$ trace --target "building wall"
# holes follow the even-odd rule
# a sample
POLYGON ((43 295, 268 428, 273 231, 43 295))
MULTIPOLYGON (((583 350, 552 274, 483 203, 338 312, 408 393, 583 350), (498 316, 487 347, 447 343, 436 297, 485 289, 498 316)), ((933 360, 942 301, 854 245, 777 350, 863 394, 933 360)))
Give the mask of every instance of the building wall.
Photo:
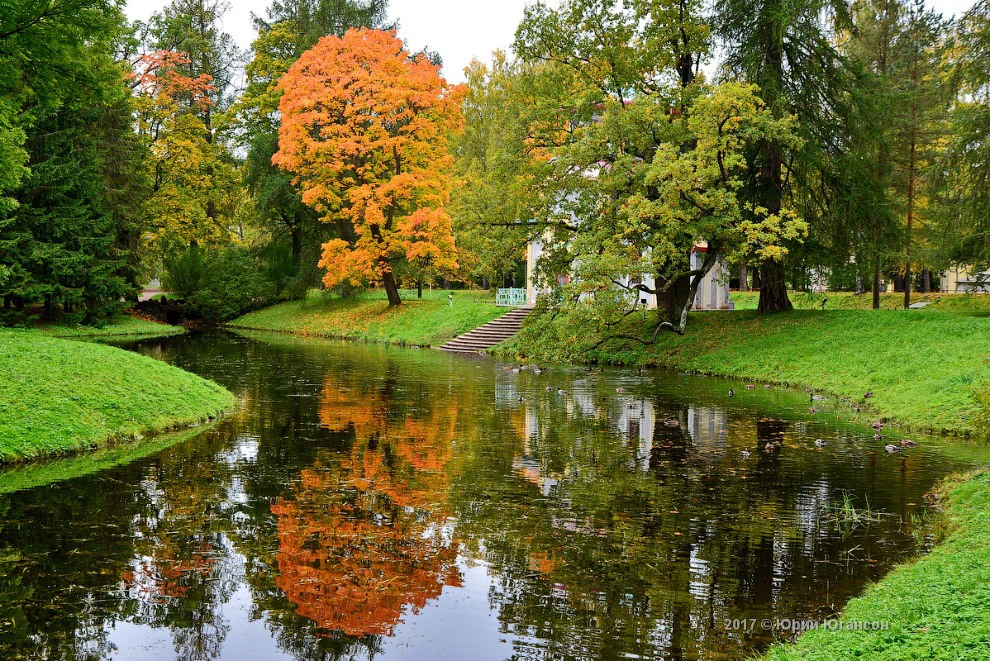
POLYGON ((971 268, 967 267, 957 267, 943 271, 944 275, 941 290, 950 293, 990 293, 990 286, 983 283, 990 279, 990 274, 984 273, 975 274, 971 268))
MULTIPOLYGON (((696 310, 722 310, 731 309, 729 290, 729 274, 727 265, 721 259, 716 265, 704 278, 698 289, 693 307, 696 310)), ((549 234, 530 243, 527 247, 526 274, 527 304, 534 305, 539 295, 546 291, 540 291, 536 286, 534 275, 536 265, 543 253, 543 246, 549 234)), ((700 268, 703 258, 703 246, 702 250, 693 252, 691 258, 691 269, 700 268)), ((640 300, 646 299, 646 308, 656 309, 656 296, 652 294, 639 293, 640 300)), ((645 274, 635 282, 643 284, 652 289, 656 280, 651 276, 645 274)), ((626 285, 630 284, 630 278, 624 278, 619 281, 626 285)))

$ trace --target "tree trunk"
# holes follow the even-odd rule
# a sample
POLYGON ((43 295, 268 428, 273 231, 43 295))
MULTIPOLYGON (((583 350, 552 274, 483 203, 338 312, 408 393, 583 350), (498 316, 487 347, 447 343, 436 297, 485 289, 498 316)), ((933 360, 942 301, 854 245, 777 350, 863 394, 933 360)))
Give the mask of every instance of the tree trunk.
POLYGON ((767 260, 761 267, 761 285, 758 309, 759 313, 788 311, 794 308, 788 298, 784 272, 780 264, 775 260, 767 260))
POLYGON ((913 136, 910 147, 908 186, 908 200, 906 242, 906 257, 904 283, 904 305, 905 309, 909 308, 911 304, 912 269, 911 260, 911 247, 913 224, 915 176, 916 142, 913 136))
MULTIPOLYGON (((783 164, 783 156, 779 144, 771 140, 764 145, 759 176, 763 193, 763 203, 769 215, 777 214, 781 211, 783 193, 782 188, 781 175, 783 164)), ((760 313, 788 311, 794 308, 788 299, 785 275, 781 264, 771 258, 761 265, 761 285, 758 309, 760 313)))
POLYGON ((391 270, 389 270, 384 272, 382 277, 383 285, 387 295, 390 307, 401 305, 401 299, 398 290, 397 285, 391 270))
MULTIPOLYGON (((656 300, 657 306, 662 312, 664 316, 664 320, 674 324, 679 322, 680 314, 687 303, 691 284, 690 277, 683 277, 674 282, 672 287, 665 292, 656 294, 656 300)), ((658 283, 661 278, 657 278, 658 283)))
POLYGON ((872 305, 873 309, 880 309, 880 270, 879 259, 875 263, 873 275, 873 300, 872 305))
POLYGON ((422 277, 420 276, 417 280, 417 299, 422 299, 422 288, 423 283, 422 281, 422 277))
POLYGON ((921 289, 922 293, 929 293, 931 290, 931 283, 930 270, 926 268, 922 270, 922 282, 921 289))
POLYGON ((291 255, 293 267, 298 270, 301 263, 302 247, 300 233, 297 228, 293 228, 290 230, 291 234, 291 255))
POLYGON ((748 282, 748 277, 747 266, 744 264, 739 267, 739 291, 745 292, 749 291, 748 282))

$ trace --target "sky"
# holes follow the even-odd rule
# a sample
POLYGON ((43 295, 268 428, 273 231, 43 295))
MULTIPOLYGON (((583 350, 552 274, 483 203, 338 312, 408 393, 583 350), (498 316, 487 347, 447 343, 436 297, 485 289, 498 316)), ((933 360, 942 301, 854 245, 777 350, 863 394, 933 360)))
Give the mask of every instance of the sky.
MULTIPOLYGON (((416 51, 426 48, 439 52, 444 61, 444 75, 450 82, 464 82, 463 70, 474 57, 488 63, 492 51, 499 49, 509 51, 524 9, 533 0, 389 0, 390 17, 399 21, 399 36, 405 40, 409 48, 416 51)), ((251 12, 263 16, 270 0, 230 0, 231 7, 224 19, 224 29, 230 33, 239 47, 246 50, 255 37, 250 18, 251 12)), ((161 10, 168 0, 127 0, 127 14, 131 20, 146 20, 153 12, 161 10)), ((972 6, 974 0, 929 0, 927 4, 948 16, 963 12, 972 6)), ((557 6, 559 0, 547 0, 546 5, 557 6)))

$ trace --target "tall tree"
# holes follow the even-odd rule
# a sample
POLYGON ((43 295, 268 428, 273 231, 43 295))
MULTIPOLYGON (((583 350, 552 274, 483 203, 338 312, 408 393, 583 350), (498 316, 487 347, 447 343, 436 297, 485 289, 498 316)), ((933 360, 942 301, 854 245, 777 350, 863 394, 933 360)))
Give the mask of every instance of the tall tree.
POLYGON ((874 308, 879 310, 882 274, 899 261, 903 245, 903 229, 900 224, 901 209, 896 194, 894 182, 896 171, 893 154, 895 149, 896 129, 889 117, 899 109, 896 53, 903 26, 904 7, 901 0, 877 0, 856 3, 853 7, 854 29, 848 29, 842 49, 858 76, 850 90, 855 102, 847 107, 844 120, 842 151, 832 157, 836 185, 824 194, 835 193, 845 198, 835 224, 848 239, 832 253, 844 259, 851 255, 857 267, 857 292, 860 292, 861 268, 869 268, 872 276, 871 288, 874 308))
POLYGON ((545 161, 547 185, 555 189, 544 194, 545 208, 535 225, 546 234, 541 240, 540 285, 555 292, 548 302, 556 314, 581 314, 607 337, 650 296, 661 310, 643 341, 652 344, 662 328, 683 332, 698 286, 714 265, 727 256, 755 262, 779 258, 787 251, 781 242, 801 235, 803 223, 783 204, 773 213, 755 204, 745 206, 735 193, 742 183, 741 150, 751 148, 754 140, 775 138, 786 148, 796 147, 791 119, 771 117, 750 86, 734 84, 711 87, 697 77, 697 65, 708 47, 708 32, 701 20, 699 4, 679 1, 618 3, 593 0, 573 0, 554 10, 539 4, 529 8, 517 34, 515 49, 534 69, 526 88, 533 90, 527 139, 532 159, 545 161), (700 264, 692 263, 692 254, 702 241, 709 244, 700 264))
POLYGON ((452 140, 451 146, 455 159, 455 185, 452 207, 461 265, 468 276, 495 283, 514 273, 525 252, 527 242, 539 236, 540 229, 531 225, 521 226, 518 220, 536 218, 545 204, 541 164, 532 160, 527 144, 528 137, 526 79, 523 74, 524 64, 509 62, 503 52, 495 52, 491 68, 474 60, 466 70, 467 95, 464 102, 465 131, 452 140))
MULTIPOLYGON (((236 110, 242 141, 247 150, 243 176, 262 225, 273 238, 278 239, 287 235, 294 269, 316 272, 315 263, 301 265, 304 244, 329 237, 311 208, 303 204, 298 187, 292 184, 292 175, 272 165, 272 156, 278 151, 278 130, 281 120, 277 109, 282 94, 277 85, 279 80, 302 54, 314 46, 321 37, 329 35, 343 36, 351 27, 388 29, 385 0, 289 0, 270 4, 265 19, 254 17, 254 23, 259 35, 252 45, 252 58, 246 68, 247 87, 237 103, 236 110)), ((311 283, 307 277, 298 279, 304 287, 311 283)))
POLYGON ((0 107, 21 107, 16 124, 0 142, 29 155, 30 168, 4 181, 9 197, 0 201, 0 290, 7 308, 42 301, 48 318, 70 312, 87 321, 112 311, 134 277, 132 252, 135 226, 125 203, 140 202, 141 180, 130 123, 132 108, 122 66, 115 59, 118 42, 125 32, 122 13, 114 6, 88 3, 25 4, 10 15, 11 21, 5 28, 0 58, 11 58, 3 67, 0 107), (65 43, 47 44, 60 31, 64 32, 65 43), (72 84, 57 84, 57 76, 72 84))
POLYGON ((15 187, 28 171, 26 167, 27 155, 23 147, 27 130, 38 119, 56 110, 74 86, 86 85, 87 73, 79 64, 87 60, 87 45, 114 32, 120 24, 121 11, 118 3, 107 0, 26 0, 5 4, 0 15, 0 212, 15 203, 5 194, 15 187))
POLYGON ((958 86, 958 93, 951 110, 951 131, 945 157, 939 164, 939 197, 945 201, 946 213, 940 214, 939 224, 946 255, 951 262, 981 271, 990 268, 990 170, 987 166, 990 161, 990 0, 979 0, 959 19, 952 41, 953 80, 958 86))
MULTIPOLYGON (((198 150, 198 178, 195 188, 195 196, 204 218, 195 222, 220 236, 233 224, 236 179, 226 113, 234 99, 234 80, 237 70, 239 55, 230 35, 222 30, 222 20, 230 6, 221 0, 173 0, 164 10, 155 14, 144 28, 146 44, 152 52, 166 52, 179 55, 169 61, 167 66, 177 76, 192 80, 208 80, 210 84, 201 90, 202 99, 184 98, 184 103, 175 105, 171 111, 177 116, 188 114, 199 122, 204 147, 198 150)), ((181 120, 186 132, 194 130, 190 121, 181 120)), ((197 137, 186 135, 190 140, 200 141, 197 137)), ((160 223, 164 219, 160 215, 156 220, 160 223)))
MULTIPOLYGON (((805 158, 804 165, 835 143, 833 134, 847 88, 843 65, 830 38, 832 24, 848 24, 848 15, 843 1, 821 0, 718 0, 713 4, 712 25, 723 46, 725 72, 732 77, 740 77, 757 86, 770 111, 779 118, 791 113, 797 117, 806 145, 801 157, 786 150, 779 140, 772 138, 763 141, 750 155, 751 178, 744 194, 744 199, 773 213, 780 211, 786 198, 798 199, 795 177, 790 176, 805 158)), ((792 306, 788 298, 783 261, 771 258, 761 266, 759 310, 763 312, 790 310, 792 306)))
POLYGON ((912 264, 915 256, 921 211, 925 211, 929 176, 943 146, 946 133, 945 121, 951 96, 947 92, 944 69, 946 25, 940 15, 924 7, 924 0, 914 0, 905 13, 903 30, 895 52, 895 80, 899 82, 897 93, 898 105, 892 117, 896 130, 894 159, 900 175, 896 181, 905 209, 904 308, 911 306, 912 264))
POLYGON ((445 209, 449 200, 451 159, 447 152, 447 136, 462 127, 463 119, 459 106, 463 88, 449 86, 424 56, 412 57, 393 33, 364 29, 350 29, 343 38, 327 36, 298 60, 281 80, 279 151, 272 160, 280 167, 294 173, 305 203, 313 206, 326 222, 345 219, 344 237, 324 243, 321 267, 328 269, 324 281, 329 287, 342 282, 382 282, 392 307, 401 303, 393 271, 398 263, 427 264, 448 272, 457 268, 451 221, 445 209))
POLYGON ((138 134, 145 147, 146 166, 152 191, 144 207, 144 224, 151 254, 156 260, 163 260, 191 245, 223 243, 229 239, 229 227, 220 219, 210 216, 211 204, 214 211, 219 198, 217 145, 211 143, 200 113, 188 109, 211 105, 212 79, 208 73, 189 78, 182 69, 189 63, 186 55, 170 51, 155 51, 139 57, 133 78, 138 134))

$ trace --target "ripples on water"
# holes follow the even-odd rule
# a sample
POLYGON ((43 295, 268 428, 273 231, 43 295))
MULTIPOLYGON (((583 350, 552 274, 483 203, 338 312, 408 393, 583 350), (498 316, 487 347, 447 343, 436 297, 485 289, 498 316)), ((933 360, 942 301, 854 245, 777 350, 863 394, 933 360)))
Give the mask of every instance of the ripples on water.
POLYGON ((147 341, 131 347, 216 380, 241 397, 241 409, 210 429, 0 474, 0 653, 4 658, 229 659, 469 658, 474 659, 733 659, 764 648, 773 633, 731 620, 819 619, 834 615, 851 596, 926 545, 926 493, 940 477, 985 461, 986 452, 965 443, 919 437, 919 447, 887 456, 882 445, 903 436, 889 427, 879 442, 870 428, 851 425, 837 402, 817 403, 812 415, 807 394, 663 372, 551 368, 540 375, 476 357, 262 335, 215 334, 147 341), (835 512, 845 503, 858 509, 859 520, 835 512))

